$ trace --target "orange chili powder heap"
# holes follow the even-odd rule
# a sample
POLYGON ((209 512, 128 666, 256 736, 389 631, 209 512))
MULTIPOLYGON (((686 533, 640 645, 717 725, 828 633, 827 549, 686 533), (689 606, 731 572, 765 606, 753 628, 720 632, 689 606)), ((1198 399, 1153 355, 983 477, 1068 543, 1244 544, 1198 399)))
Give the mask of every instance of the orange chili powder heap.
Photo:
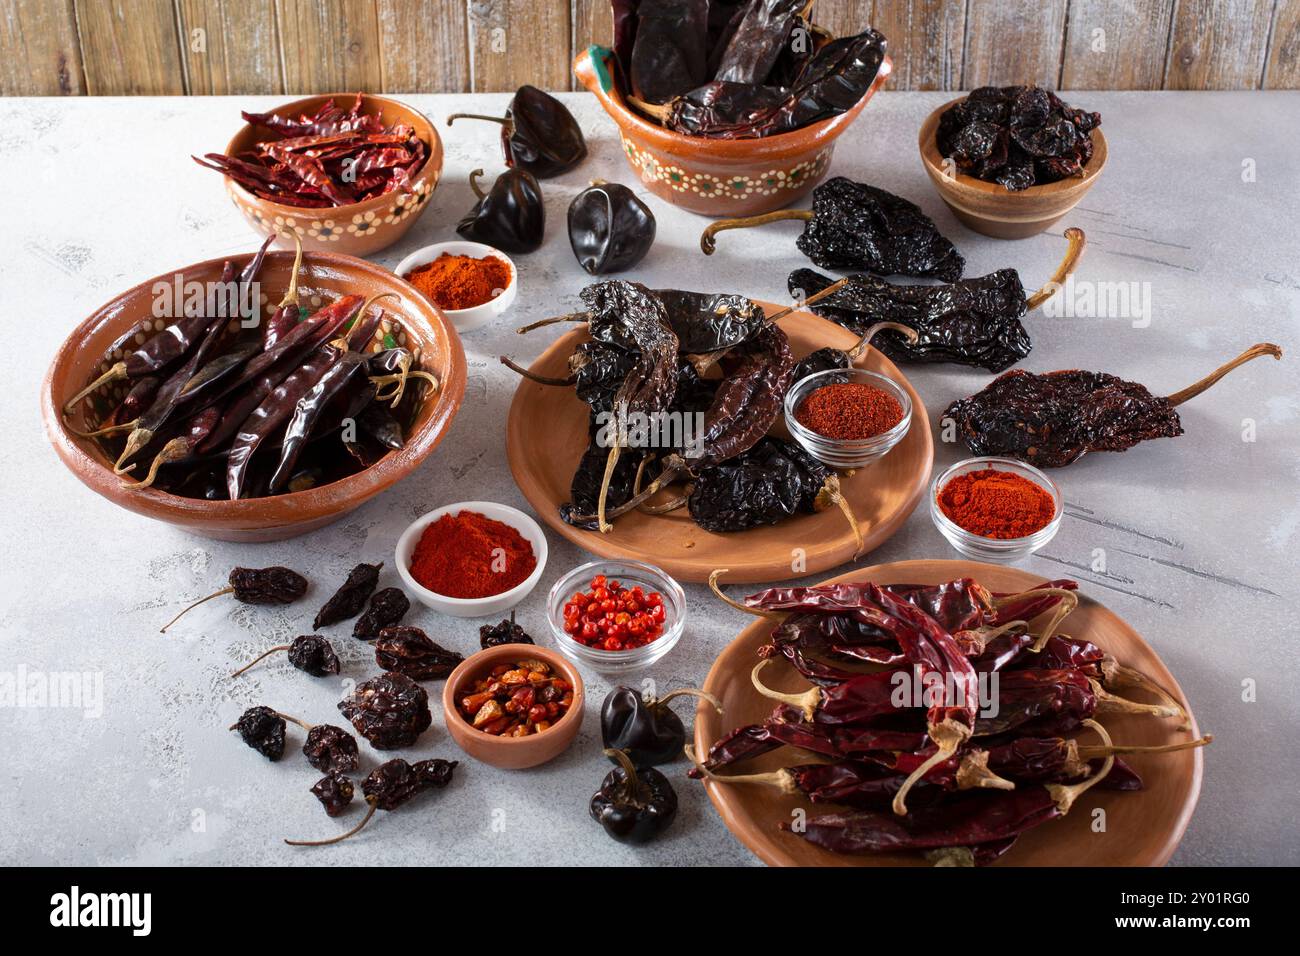
POLYGON ((1048 525, 1055 516, 1055 503, 1051 495, 1038 484, 1018 475, 994 469, 982 469, 953 477, 938 493, 938 502, 941 510, 952 521, 968 532, 992 539, 1013 539, 1030 535, 1048 525))
POLYGON ((796 420, 805 427, 822 436, 838 440, 861 440, 882 434, 897 425, 903 418, 902 406, 892 395, 874 386, 858 382, 847 382, 827 385, 817 388, 801 402, 795 413, 796 420))
POLYGON ((445 514, 426 527, 413 552, 409 568, 412 577, 426 589, 451 598, 480 598, 502 593, 522 583, 535 569, 537 562, 531 543, 509 525, 473 511, 462 511, 456 514, 445 514))
POLYGON ((494 299, 510 282, 510 268, 506 262, 496 256, 476 257, 443 253, 437 259, 408 273, 403 277, 441 308, 456 310, 477 306, 494 299))

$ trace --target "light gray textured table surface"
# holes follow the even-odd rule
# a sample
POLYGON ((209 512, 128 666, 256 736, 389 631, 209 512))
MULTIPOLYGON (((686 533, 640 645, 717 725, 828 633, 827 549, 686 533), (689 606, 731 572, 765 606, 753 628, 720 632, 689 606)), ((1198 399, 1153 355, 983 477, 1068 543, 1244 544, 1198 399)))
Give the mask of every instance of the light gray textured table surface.
MULTIPOLYGON (((415 475, 335 525, 293 541, 252 547, 212 542, 122 511, 88 491, 57 461, 37 414, 40 379, 58 344, 81 319, 120 290, 194 260, 248 253, 257 243, 216 177, 188 157, 223 146, 243 109, 275 106, 274 98, 0 100, 0 172, 11 210, 0 240, 0 271, 10 347, 0 421, 4 498, 0 686, 83 672, 102 682, 101 713, 5 700, 0 708, 0 862, 43 864, 748 864, 756 859, 729 835, 700 787, 675 774, 682 810, 667 838, 639 851, 609 841, 586 814, 587 798, 609 767, 598 751, 598 706, 609 685, 592 676, 581 739, 558 761, 512 774, 464 761, 451 789, 375 821, 364 837, 326 850, 292 850, 280 839, 337 833, 307 790, 317 775, 294 754, 273 765, 246 748, 225 727, 255 702, 316 722, 338 721, 339 681, 310 679, 279 661, 231 681, 227 672, 262 649, 308 629, 318 602, 358 559, 390 562, 395 537, 412 517, 448 502, 481 497, 526 507, 504 463, 504 417, 517 380, 495 356, 532 360, 559 332, 516 337, 522 322, 573 309, 586 280, 564 237, 568 201, 592 177, 635 183, 610 123, 585 93, 564 95, 590 134, 591 156, 580 169, 547 183, 548 244, 520 260, 522 292, 507 320, 463 336, 471 372, 465 405, 442 446, 415 475), (292 565, 317 584, 311 598, 281 611, 212 601, 162 637, 157 627, 186 601, 219 588, 234 565, 292 565)), ((1118 454, 1094 454, 1059 474, 1069 514, 1057 539, 1024 567, 1048 577, 1071 575, 1151 642, 1183 686, 1204 729, 1212 733, 1199 807, 1174 862, 1188 864, 1300 863, 1296 589, 1300 523, 1295 332, 1300 312, 1299 203, 1300 93, 1073 93, 1072 104, 1101 111, 1112 152, 1105 175, 1065 222, 1089 233, 1079 280, 1149 283, 1152 319, 1031 317, 1030 370, 1080 367, 1109 371, 1167 393, 1182 387, 1253 342, 1271 340, 1292 351, 1281 364, 1257 360, 1181 410, 1187 434, 1118 454), (1244 420, 1254 422, 1255 441, 1243 441, 1244 420), (1255 701, 1243 701, 1243 682, 1254 682, 1255 701)), ((831 171, 890 189, 921 204, 965 254, 971 276, 1013 265, 1031 288, 1047 278, 1063 250, 1061 230, 1014 243, 987 239, 961 228, 935 195, 916 154, 916 128, 947 94, 883 93, 840 141, 831 171)), ((660 238, 632 277, 648 283, 783 299, 787 272, 806 263, 794 248, 795 223, 726 237, 711 260, 697 250, 701 219, 653 200, 660 238)), ((445 130, 446 170, 429 209, 402 242, 376 258, 389 268, 415 247, 447 238, 472 200, 466 172, 499 164, 496 127, 467 123, 445 130)), ((652 675, 662 688, 697 684, 746 620, 692 585, 688 634, 652 675)), ((862 563, 954 556, 922 508, 862 563)), ((934 422, 947 402, 982 387, 986 374, 955 367, 908 367, 934 422)), ((520 622, 545 639, 542 599, 555 578, 585 555, 552 533, 550 563, 520 622)), ((499 113, 507 95, 401 97, 437 121, 453 110, 499 113)), ((438 618, 422 608, 408 620, 465 653, 477 647, 477 623, 438 618)), ((435 708, 435 723, 413 754, 460 756, 435 708)), ((363 645, 339 638, 347 678, 375 672, 363 645)), ((938 443, 936 468, 963 457, 963 448, 938 443)))

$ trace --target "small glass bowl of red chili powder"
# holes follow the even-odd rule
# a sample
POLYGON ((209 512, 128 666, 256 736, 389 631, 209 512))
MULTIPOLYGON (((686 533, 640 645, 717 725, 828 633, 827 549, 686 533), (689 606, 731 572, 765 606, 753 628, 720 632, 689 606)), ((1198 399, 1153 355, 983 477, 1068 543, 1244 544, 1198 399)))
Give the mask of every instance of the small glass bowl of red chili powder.
POLYGON ((1006 563, 1023 559, 1048 543, 1059 530, 1063 511, 1063 500, 1058 486, 1039 469, 1014 459, 997 457, 979 457, 958 462, 935 478, 931 486, 931 516, 936 526, 956 551, 968 558, 1006 563))
POLYGON ((529 595, 540 579, 548 554, 545 534, 532 518, 515 508, 487 501, 468 501, 442 507, 419 518, 406 529, 396 544, 395 561, 401 580, 418 600, 437 612, 459 617, 500 616, 529 595))
POLYGON ((785 421, 793 437, 807 451, 825 464, 842 469, 861 468, 886 454, 902 440, 909 430, 913 408, 910 396, 906 390, 884 375, 856 367, 848 369, 833 369, 809 375, 793 384, 787 392, 784 405, 785 421))
POLYGON ((424 247, 403 259, 395 271, 442 311, 459 331, 466 331, 480 326, 500 315, 513 304, 517 293, 517 273, 514 263, 502 252, 485 244, 463 241, 448 241, 424 247))
POLYGON ((568 658, 601 674, 616 674, 645 668, 662 658, 680 641, 684 630, 686 602, 682 587, 663 570, 640 561, 596 561, 579 566, 558 579, 548 595, 548 618, 555 644, 568 658), (592 623, 587 632, 572 633, 575 600, 579 605, 578 624, 592 623), (619 628, 635 625, 638 633, 620 633, 619 628))

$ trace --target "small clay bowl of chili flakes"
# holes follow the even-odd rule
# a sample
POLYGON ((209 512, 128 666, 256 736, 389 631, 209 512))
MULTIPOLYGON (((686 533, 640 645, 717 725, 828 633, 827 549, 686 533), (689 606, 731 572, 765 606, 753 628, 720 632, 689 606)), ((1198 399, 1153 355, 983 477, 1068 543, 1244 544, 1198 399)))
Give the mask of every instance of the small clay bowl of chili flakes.
POLYGON ((584 683, 576 668, 557 652, 533 645, 502 645, 478 652, 465 660, 452 672, 444 686, 442 700, 444 720, 451 737, 468 756, 501 769, 522 769, 543 764, 565 751, 575 738, 582 722, 585 699, 584 683))

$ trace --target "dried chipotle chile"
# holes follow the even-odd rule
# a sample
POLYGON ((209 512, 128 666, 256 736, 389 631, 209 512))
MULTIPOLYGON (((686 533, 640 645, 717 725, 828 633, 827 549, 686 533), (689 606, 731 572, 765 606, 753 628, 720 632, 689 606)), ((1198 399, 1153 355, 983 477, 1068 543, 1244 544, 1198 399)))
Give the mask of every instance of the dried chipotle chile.
POLYGON ((447 677, 465 658, 460 654, 442 647, 430 639, 422 629, 412 626, 388 626, 380 631, 374 645, 376 663, 386 671, 399 673, 417 681, 439 680, 447 677))
POLYGON ((1154 396, 1145 386, 1104 373, 1072 370, 1036 374, 1017 369, 1004 373, 975 395, 951 403, 943 416, 955 422, 966 444, 978 455, 1008 455, 1041 467, 1064 467, 1091 451, 1124 451, 1145 440, 1182 435, 1183 428, 1175 407, 1203 392, 1236 367, 1265 354, 1280 360, 1283 351, 1276 345, 1261 342, 1187 388, 1166 397, 1154 396))
POLYGON ((283 754, 285 745, 286 718, 270 708, 263 706, 255 706, 246 710, 229 729, 238 731, 244 743, 272 761, 278 761, 283 754))
POLYGON ((486 649, 507 644, 535 644, 535 640, 515 621, 515 614, 512 610, 510 618, 502 621, 495 625, 481 625, 479 629, 481 649, 486 649))
POLYGON ((451 127, 456 119, 483 120, 500 123, 502 149, 507 166, 525 169, 539 179, 560 175, 579 164, 587 154, 587 147, 579 125, 567 108, 555 97, 531 85, 520 86, 512 98, 503 117, 458 113, 447 116, 447 125, 451 127))
POLYGON ((230 675, 235 677, 240 675, 271 654, 287 650, 290 663, 296 668, 316 677, 336 675, 340 672, 340 663, 330 643, 323 637, 313 634, 296 636, 291 643, 270 648, 230 675))
POLYGON ((185 608, 159 630, 163 633, 183 615, 194 607, 219 596, 231 594, 241 603, 259 605, 292 603, 304 595, 308 587, 308 581, 298 573, 280 565, 261 569, 237 567, 230 572, 227 587, 194 602, 185 608))
POLYGON ((317 630, 353 617, 360 613, 366 601, 376 588, 383 562, 376 564, 359 564, 350 571, 345 581, 318 611, 313 623, 313 629, 317 630))
POLYGON ((421 686, 403 674, 389 672, 370 679, 358 685, 353 693, 338 704, 339 711, 351 721, 356 731, 378 750, 388 750, 411 746, 432 723, 427 694, 421 686))
POLYGON ((319 846, 333 844, 352 837, 368 824, 376 809, 391 811, 427 790, 446 788, 459 761, 448 761, 441 759, 430 759, 411 764, 400 758, 395 758, 374 769, 362 782, 362 789, 368 808, 362 820, 350 830, 335 837, 316 841, 285 840, 285 844, 297 846, 319 846))
POLYGON ((302 751, 308 762, 315 769, 328 773, 332 772, 345 773, 357 770, 360 762, 358 745, 355 738, 343 728, 334 725, 323 724, 313 726, 309 729, 302 751))
POLYGON ((717 232, 791 219, 804 221, 804 228, 795 246, 817 266, 828 269, 867 272, 882 276, 900 275, 956 281, 962 277, 965 261, 950 241, 941 234, 933 221, 917 205, 882 189, 837 176, 817 186, 813 193, 811 210, 785 210, 747 218, 717 220, 703 231, 700 245, 706 256, 714 252, 717 232))
POLYGON ((354 785, 348 777, 336 772, 328 772, 311 787, 310 791, 322 804, 327 814, 332 817, 337 816, 344 812, 353 799, 354 793, 354 785))
POLYGON ((390 587, 376 592, 371 598, 370 605, 354 624, 353 637, 365 640, 371 640, 379 637, 383 629, 397 625, 409 610, 411 602, 400 588, 390 587))

